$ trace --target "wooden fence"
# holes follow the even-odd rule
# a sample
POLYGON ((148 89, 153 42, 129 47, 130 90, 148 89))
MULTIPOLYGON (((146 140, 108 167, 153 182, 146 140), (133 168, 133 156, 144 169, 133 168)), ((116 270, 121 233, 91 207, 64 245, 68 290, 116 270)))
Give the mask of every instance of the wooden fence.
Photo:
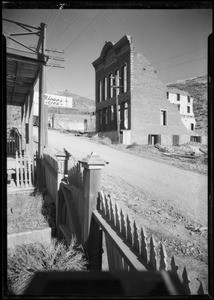
POLYGON ((30 152, 24 152, 24 155, 21 154, 23 153, 18 153, 18 151, 16 151, 15 160, 15 166, 16 182, 16 186, 22 188, 29 188, 33 187, 34 183, 34 161, 31 157, 29 153, 30 152))
MULTIPOLYGON (((89 260, 91 269, 96 270, 102 270, 103 232, 105 237, 109 269, 110 272, 119 271, 171 271, 179 278, 178 272, 179 268, 176 264, 173 256, 170 260, 167 256, 164 244, 156 242, 154 236, 148 237, 145 228, 139 228, 135 221, 133 223, 129 216, 124 214, 117 204, 112 201, 111 197, 101 191, 101 171, 106 163, 100 157, 92 153, 73 167, 68 173, 63 175, 63 167, 57 169, 54 162, 50 158, 44 157, 43 164, 45 170, 46 186, 49 193, 56 197, 57 225, 58 238, 64 238, 69 243, 73 234, 76 236, 77 240, 82 246, 89 260), (61 174, 61 183, 57 178, 56 172, 61 174)), ((189 283, 190 283, 186 269, 184 266, 180 280, 186 295, 191 294, 189 283)), ((204 294, 201 282, 197 294, 204 294)))
MULTIPOLYGON (((99 203, 98 210, 93 212, 93 217, 105 233, 109 270, 114 271, 134 270, 141 271, 159 271, 164 270, 173 272, 175 276, 177 276, 181 282, 186 295, 191 294, 189 283, 190 283, 186 267, 185 266, 181 274, 181 279, 178 273, 179 268, 176 265, 174 255, 169 260, 164 244, 162 243, 157 243, 153 235, 148 239, 146 231, 144 227, 140 228, 137 226, 136 222, 131 220, 128 214, 124 214, 123 210, 111 199, 111 196, 101 191, 99 194, 98 203, 99 203)), ((197 294, 204 294, 202 283, 200 283, 197 294)))

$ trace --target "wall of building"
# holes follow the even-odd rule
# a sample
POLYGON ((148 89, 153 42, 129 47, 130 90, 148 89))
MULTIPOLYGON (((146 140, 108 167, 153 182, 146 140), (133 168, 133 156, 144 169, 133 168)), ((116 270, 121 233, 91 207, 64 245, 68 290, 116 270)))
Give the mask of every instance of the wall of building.
POLYGON ((176 106, 181 115, 181 120, 188 130, 195 131, 196 123, 196 122, 193 111, 193 98, 189 96, 190 95, 186 92, 178 90, 173 89, 172 91, 168 90, 167 91, 167 99, 168 101, 176 106), (193 130, 191 126, 191 125, 193 124, 193 130))
POLYGON ((95 116, 85 115, 87 114, 82 114, 78 115, 78 114, 73 115, 63 114, 50 114, 49 112, 48 119, 49 127, 52 128, 58 129, 62 129, 74 131, 78 131, 95 132, 95 116))
POLYGON ((190 137, 191 133, 182 123, 180 114, 175 106, 166 100, 166 89, 163 83, 159 79, 156 72, 144 55, 135 52, 133 48, 131 50, 131 87, 132 85, 131 94, 131 128, 132 132, 131 137, 131 143, 136 142, 140 144, 148 143, 148 134, 162 135, 161 143, 172 143, 172 135, 186 135, 190 137), (166 125, 161 125, 161 112, 162 110, 166 112, 166 125))

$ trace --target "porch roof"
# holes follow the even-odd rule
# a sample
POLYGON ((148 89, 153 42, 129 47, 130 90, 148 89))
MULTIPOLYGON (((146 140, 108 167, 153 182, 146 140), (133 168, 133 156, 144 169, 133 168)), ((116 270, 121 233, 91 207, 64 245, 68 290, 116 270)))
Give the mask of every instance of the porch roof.
POLYGON ((21 106, 25 104, 26 98, 30 93, 31 90, 35 85, 39 75, 40 66, 46 63, 47 57, 39 53, 28 52, 11 48, 6 48, 6 91, 7 105, 21 106))

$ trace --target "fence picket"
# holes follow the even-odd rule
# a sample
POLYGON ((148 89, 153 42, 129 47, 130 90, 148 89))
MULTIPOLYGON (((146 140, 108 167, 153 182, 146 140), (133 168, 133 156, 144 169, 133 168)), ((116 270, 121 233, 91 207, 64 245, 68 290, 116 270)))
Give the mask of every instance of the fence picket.
POLYGON ((115 271, 114 257, 113 252, 113 246, 111 241, 107 234, 105 236, 106 243, 107 253, 107 257, 109 266, 109 270, 114 271, 115 271))
POLYGON ((15 155, 17 156, 15 156, 16 162, 16 182, 18 188, 20 186, 19 179, 19 163, 18 156, 18 152, 17 150, 15 155))
POLYGON ((102 189, 99 194, 100 208, 101 212, 105 215, 105 210, 104 195, 102 189))
POLYGON ((121 234, 124 235, 125 239, 126 237, 126 227, 124 215, 122 210, 121 208, 120 213, 121 219, 120 217, 121 225, 120 229, 121 227, 121 234))
POLYGON ((115 225, 119 232, 120 232, 120 225, 119 212, 116 202, 115 204, 115 225))
POLYGON ((127 213, 127 219, 126 217, 127 223, 126 221, 127 225, 127 239, 131 246, 133 242, 131 227, 131 222, 127 213))
POLYGON ((177 272, 178 268, 178 266, 176 266, 174 256, 172 256, 171 261, 171 271, 178 276, 177 272))
POLYGON ((106 194, 104 194, 105 203, 106 213, 107 214, 105 214, 108 220, 110 220, 110 214, 109 210, 108 199, 106 194))
POLYGON ((204 295, 204 291, 202 283, 199 279, 198 281, 200 282, 200 285, 197 292, 198 295, 204 295))
POLYGON ((22 155, 20 152, 19 157, 19 159, 18 160, 20 164, 20 174, 21 184, 20 184, 23 189, 23 166, 22 155))
POLYGON ((111 222, 114 227, 115 225, 115 219, 113 205, 111 198, 110 196, 109 198, 110 212, 111 218, 111 222))
POLYGON ((154 236, 152 235, 150 239, 150 255, 149 264, 155 272, 157 269, 157 257, 156 246, 154 236))
POLYGON ((137 229, 135 221, 134 220, 133 227, 133 245, 135 249, 136 249, 139 254, 140 252, 140 247, 139 240, 138 229, 137 229))
POLYGON ((144 227, 141 228, 140 237, 140 244, 141 252, 141 256, 144 260, 147 264, 148 262, 148 247, 146 239, 147 238, 146 231, 144 227))
POLYGON ((191 291, 189 287, 190 280, 189 282, 187 271, 185 266, 182 274, 183 281, 183 285, 187 294, 187 295, 191 294, 191 291))
POLYGON ((24 178, 25 186, 27 189, 28 185, 27 170, 27 169, 26 154, 26 152, 23 157, 24 163, 24 178))
POLYGON ((166 250, 164 244, 161 243, 160 246, 160 263, 159 270, 167 270, 167 260, 166 262, 167 255, 166 250))
POLYGON ((29 179, 29 185, 32 186, 32 182, 31 169, 31 159, 29 153, 28 156, 28 165, 29 179))

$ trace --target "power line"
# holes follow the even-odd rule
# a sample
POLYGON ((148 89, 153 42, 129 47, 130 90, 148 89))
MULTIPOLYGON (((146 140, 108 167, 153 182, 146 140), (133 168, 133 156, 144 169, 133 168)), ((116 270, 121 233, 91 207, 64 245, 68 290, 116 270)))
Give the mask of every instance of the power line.
POLYGON ((176 56, 171 57, 167 59, 157 62, 149 64, 148 66, 154 65, 167 61, 181 56, 194 52, 201 50, 206 48, 207 47, 203 47, 198 49, 193 50, 180 54, 176 56))
MULTIPOLYGON (((73 41, 72 40, 70 44, 69 42, 69 45, 64 49, 67 50, 77 41, 82 38, 82 36, 86 34, 94 25, 95 24, 97 23, 97 16, 95 16, 89 23, 88 25, 87 23, 87 27, 81 32, 80 33, 73 41)), ((107 13, 106 13, 104 14, 109 14, 107 13)), ((99 20, 98 21, 99 23, 99 20)))
POLYGON ((207 57, 203 57, 205 58, 191 60, 186 62, 174 65, 164 68, 157 69, 159 70, 157 71, 161 70, 175 67, 181 65, 196 61, 198 61, 202 60, 207 59, 207 57))
MULTIPOLYGON (((108 15, 103 19, 102 20, 102 25, 100 25, 100 20, 98 20, 98 24, 95 25, 94 28, 91 28, 92 30, 86 33, 88 34, 86 36, 83 41, 83 39, 81 39, 70 48, 70 50, 73 50, 78 47, 79 48, 87 44, 89 39, 91 40, 94 36, 96 32, 101 30, 106 26, 109 21, 110 23, 112 13, 111 13, 108 15)), ((73 54, 71 52, 71 54, 67 56, 67 58, 71 55, 73 54)), ((115 13, 117 14, 120 13, 119 11, 115 13)))

